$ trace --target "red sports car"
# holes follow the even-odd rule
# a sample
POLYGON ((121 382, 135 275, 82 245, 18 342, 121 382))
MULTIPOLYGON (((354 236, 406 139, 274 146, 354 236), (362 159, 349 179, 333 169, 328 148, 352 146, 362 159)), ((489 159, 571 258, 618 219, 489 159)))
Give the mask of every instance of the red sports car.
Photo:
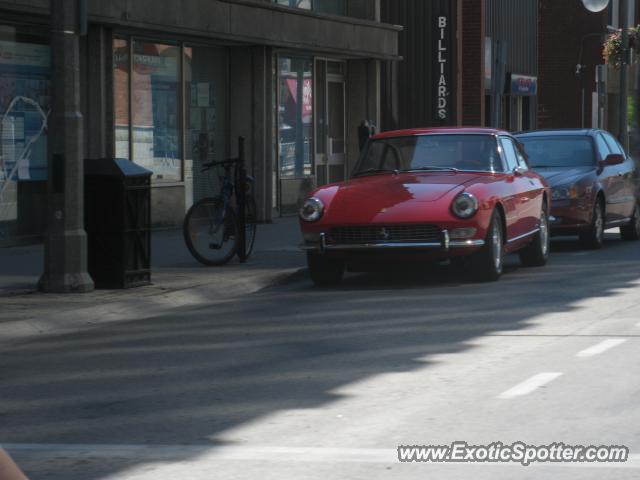
POLYGON ((357 269, 374 263, 378 260, 404 261, 457 259, 468 258, 473 276, 480 281, 496 281, 502 274, 504 253, 518 251, 523 265, 538 266, 546 264, 549 252, 549 217, 551 194, 544 179, 529 169, 519 143, 508 132, 483 128, 435 128, 405 130, 381 133, 369 139, 350 179, 344 182, 323 186, 312 193, 300 209, 300 221, 310 273, 315 285, 328 285, 340 283, 346 266, 357 269))

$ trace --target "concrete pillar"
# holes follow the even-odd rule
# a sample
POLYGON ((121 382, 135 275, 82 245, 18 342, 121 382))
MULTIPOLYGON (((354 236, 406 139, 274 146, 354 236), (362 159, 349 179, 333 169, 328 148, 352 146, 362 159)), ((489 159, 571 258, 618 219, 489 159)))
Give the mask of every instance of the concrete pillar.
POLYGON ((52 20, 51 41, 51 76, 52 110, 49 121, 48 213, 48 229, 45 241, 45 259, 44 272, 39 282, 39 287, 42 291, 59 293, 93 291, 94 284, 87 272, 87 249, 86 234, 84 230, 83 121, 80 111, 79 44, 77 33, 79 21, 77 0, 51 0, 50 4, 52 20))

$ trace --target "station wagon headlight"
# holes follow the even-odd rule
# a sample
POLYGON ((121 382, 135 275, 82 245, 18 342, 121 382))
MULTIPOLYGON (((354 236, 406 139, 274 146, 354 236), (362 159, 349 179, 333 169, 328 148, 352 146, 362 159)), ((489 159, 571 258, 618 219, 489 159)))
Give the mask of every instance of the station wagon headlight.
POLYGON ((570 185, 563 185, 552 188, 552 200, 565 200, 578 198, 579 194, 578 193, 578 189, 577 185, 574 184, 570 185))
POLYGON ((477 200, 473 194, 467 192, 463 192, 456 197, 453 202, 451 207, 454 214, 460 218, 464 219, 471 218, 477 212, 478 208, 478 204, 477 200))
POLYGON ((321 218, 324 211, 324 204, 318 198, 312 197, 305 201, 299 212, 300 217, 307 222, 313 222, 317 221, 321 218))

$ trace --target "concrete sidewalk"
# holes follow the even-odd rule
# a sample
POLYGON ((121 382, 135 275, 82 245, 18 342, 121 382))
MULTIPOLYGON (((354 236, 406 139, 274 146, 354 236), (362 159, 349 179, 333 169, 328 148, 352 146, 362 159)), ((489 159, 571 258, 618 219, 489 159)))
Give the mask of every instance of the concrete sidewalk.
POLYGON ((185 245, 180 230, 154 232, 152 239, 152 285, 124 290, 99 290, 84 294, 43 294, 36 291, 36 284, 42 271, 43 259, 43 246, 35 246, 0 249, 0 342, 52 332, 66 330, 124 318, 146 317, 168 308, 178 308, 182 305, 213 304, 255 292, 275 284, 303 277, 304 255, 297 246, 302 242, 296 217, 278 218, 271 224, 259 225, 254 251, 246 264, 240 264, 236 258, 223 267, 205 267, 193 259, 185 245))

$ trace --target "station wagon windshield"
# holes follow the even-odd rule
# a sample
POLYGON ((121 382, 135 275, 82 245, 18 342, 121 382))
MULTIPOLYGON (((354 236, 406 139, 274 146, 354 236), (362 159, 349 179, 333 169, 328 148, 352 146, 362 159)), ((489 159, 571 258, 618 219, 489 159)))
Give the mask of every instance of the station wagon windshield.
POLYGON ((385 138, 373 140, 369 143, 354 172, 354 176, 388 172, 437 171, 484 171, 495 172, 503 169, 496 138, 491 135, 478 134, 462 135, 431 134, 401 137, 385 138))

